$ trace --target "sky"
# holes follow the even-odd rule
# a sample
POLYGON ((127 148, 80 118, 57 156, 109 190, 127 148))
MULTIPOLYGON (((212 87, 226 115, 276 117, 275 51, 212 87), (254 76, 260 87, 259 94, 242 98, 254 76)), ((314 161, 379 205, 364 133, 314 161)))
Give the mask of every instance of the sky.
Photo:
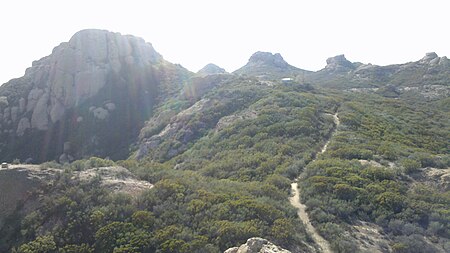
POLYGON ((224 1, 212 0, 129 0, 125 1, 83 0, 72 1, 58 0, 15 0, 0 2, 0 84, 23 75, 25 70, 32 62, 50 54, 55 46, 70 39, 73 34, 80 30, 94 28, 138 36, 151 43, 158 52, 168 61, 178 63, 195 72, 208 63, 214 63, 231 72, 246 64, 250 56, 257 51, 267 51, 281 54, 288 63, 300 68, 314 71, 323 68, 328 57, 343 54, 351 61, 384 65, 420 60, 427 52, 435 52, 441 56, 450 56, 450 40, 448 12, 450 5, 446 0, 409 1, 395 0, 317 0, 313 1, 293 0, 228 0, 224 1))

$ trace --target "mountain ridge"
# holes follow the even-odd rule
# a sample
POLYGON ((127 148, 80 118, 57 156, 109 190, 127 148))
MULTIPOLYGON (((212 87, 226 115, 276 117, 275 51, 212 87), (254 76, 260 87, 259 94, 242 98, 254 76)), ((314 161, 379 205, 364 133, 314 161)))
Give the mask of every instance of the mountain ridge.
POLYGON ((7 161, 22 159, 48 152, 47 156, 35 162, 56 159, 60 161, 28 166, 38 173, 53 170, 51 181, 44 178, 35 186, 26 178, 34 173, 16 173, 17 167, 2 164, 2 186, 0 212, 7 214, 0 221, 0 251, 5 252, 176 252, 244 252, 266 250, 298 253, 317 253, 326 248, 319 238, 328 241, 332 252, 445 252, 450 249, 448 199, 450 165, 449 144, 450 136, 448 59, 432 53, 417 61, 404 64, 378 66, 348 61, 343 54, 329 58, 326 67, 316 72, 309 72, 290 65, 281 55, 264 52, 256 52, 239 73, 224 73, 216 67, 208 74, 195 74, 180 66, 166 61, 142 40, 103 31, 83 31, 71 43, 67 42, 29 70, 26 76, 0 88, 0 157, 7 161), (303 203, 299 215, 294 207, 303 203))

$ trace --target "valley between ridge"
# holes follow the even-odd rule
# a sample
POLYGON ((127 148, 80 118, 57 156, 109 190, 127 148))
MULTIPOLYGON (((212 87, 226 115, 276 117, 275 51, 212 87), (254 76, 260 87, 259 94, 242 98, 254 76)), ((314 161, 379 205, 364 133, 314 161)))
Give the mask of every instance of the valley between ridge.
MULTIPOLYGON (((328 241, 323 238, 316 230, 314 226, 311 223, 307 212, 306 211, 306 205, 300 202, 300 192, 297 181, 303 178, 303 173, 291 184, 291 188, 293 195, 289 199, 291 205, 297 209, 297 213, 299 218, 303 221, 306 227, 307 232, 311 235, 316 244, 320 246, 321 252, 328 253, 332 252, 330 248, 328 241)), ((334 134, 335 134, 340 123, 337 111, 333 116, 332 114, 335 126, 330 135, 324 146, 322 147, 321 151, 316 154, 316 158, 313 161, 317 159, 317 155, 325 152, 334 134)))

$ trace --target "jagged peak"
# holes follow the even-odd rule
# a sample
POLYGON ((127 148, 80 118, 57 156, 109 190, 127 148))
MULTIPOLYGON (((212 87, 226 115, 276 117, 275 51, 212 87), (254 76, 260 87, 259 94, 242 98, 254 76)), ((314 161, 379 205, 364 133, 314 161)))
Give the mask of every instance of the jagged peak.
POLYGON ((284 59, 279 52, 274 54, 270 52, 266 52, 258 51, 251 56, 249 60, 249 63, 263 63, 269 65, 273 65, 281 68, 290 66, 284 59))
POLYGON ((351 62, 346 59, 344 54, 343 54, 328 58, 326 61, 327 65, 326 68, 331 69, 329 68, 334 69, 338 67, 343 67, 347 68, 354 69, 355 67, 352 62, 351 62))
MULTIPOLYGON (((436 65, 440 63, 441 61, 441 57, 440 57, 434 52, 429 52, 418 62, 420 63, 430 65, 436 65)), ((444 59, 441 64, 443 64, 445 61, 445 59, 444 59)))
POLYGON ((429 52, 420 60, 423 61, 430 61, 436 58, 438 58, 438 55, 434 52, 429 52))
POLYGON ((212 63, 210 63, 206 65, 201 69, 197 72, 197 74, 202 75, 221 74, 223 74, 227 73, 226 70, 212 63))

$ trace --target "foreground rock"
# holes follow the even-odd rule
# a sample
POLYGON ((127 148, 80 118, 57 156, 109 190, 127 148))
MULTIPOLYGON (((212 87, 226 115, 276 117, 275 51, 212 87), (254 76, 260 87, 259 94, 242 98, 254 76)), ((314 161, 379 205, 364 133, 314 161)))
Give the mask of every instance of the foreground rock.
POLYGON ((253 238, 248 239, 246 243, 238 247, 234 247, 227 250, 223 253, 291 253, 291 252, 276 245, 275 245, 267 240, 262 238, 255 237, 253 238))

